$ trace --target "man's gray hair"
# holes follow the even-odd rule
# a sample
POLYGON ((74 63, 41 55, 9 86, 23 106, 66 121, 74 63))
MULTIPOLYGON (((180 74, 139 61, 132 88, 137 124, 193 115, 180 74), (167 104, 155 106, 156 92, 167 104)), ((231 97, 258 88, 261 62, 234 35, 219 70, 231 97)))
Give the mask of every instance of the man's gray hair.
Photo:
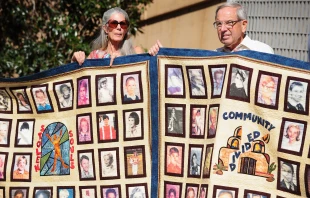
POLYGON ((215 16, 215 20, 217 16, 219 10, 226 7, 237 8, 237 14, 238 20, 247 20, 247 13, 245 7, 238 3, 234 2, 229 2, 225 3, 219 6, 216 11, 215 16))

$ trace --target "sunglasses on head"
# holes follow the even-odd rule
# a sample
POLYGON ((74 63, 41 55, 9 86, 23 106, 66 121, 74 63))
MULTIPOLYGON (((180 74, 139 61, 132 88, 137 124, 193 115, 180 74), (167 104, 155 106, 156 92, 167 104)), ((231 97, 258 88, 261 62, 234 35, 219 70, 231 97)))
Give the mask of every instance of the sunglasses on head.
POLYGON ((120 27, 123 29, 127 29, 128 27, 128 25, 126 21, 122 21, 118 22, 117 20, 112 20, 107 22, 108 26, 108 27, 113 29, 117 28, 118 24, 120 24, 120 27))

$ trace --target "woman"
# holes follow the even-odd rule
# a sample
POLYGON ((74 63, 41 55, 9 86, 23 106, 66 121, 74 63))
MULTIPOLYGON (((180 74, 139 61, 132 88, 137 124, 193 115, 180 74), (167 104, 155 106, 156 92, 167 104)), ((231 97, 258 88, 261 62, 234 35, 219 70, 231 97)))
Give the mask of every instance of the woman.
POLYGON ((179 125, 176 115, 176 109, 174 108, 172 108, 171 113, 169 120, 168 129, 169 133, 177 133, 181 132, 179 130, 179 125))
POLYGON ((126 137, 127 135, 127 138, 137 137, 141 137, 141 131, 139 127, 140 119, 139 120, 139 116, 136 112, 132 112, 129 114, 127 126, 128 126, 127 132, 126 137))
POLYGON ((298 152, 300 151, 301 144, 301 140, 300 136, 301 134, 301 130, 299 125, 295 123, 292 123, 288 125, 286 129, 286 134, 284 135, 281 147, 284 149, 285 149, 298 152))
POLYGON ((200 175, 200 165, 198 163, 197 157, 196 153, 194 153, 191 158, 191 165, 190 174, 193 175, 200 175))
POLYGON ((234 81, 230 86, 230 96, 234 96, 242 98, 247 98, 247 95, 245 91, 244 83, 246 78, 246 74, 245 72, 241 70, 237 70, 235 76, 234 81))
POLYGON ((276 81, 274 77, 265 75, 263 75, 261 79, 258 96, 257 102, 263 104, 270 105, 274 106, 275 104, 275 90, 277 81, 276 81))
POLYGON ((89 122, 88 119, 87 119, 83 117, 83 118, 80 119, 79 128, 79 140, 80 142, 84 142, 91 141, 90 130, 89 122))
MULTIPOLYGON (((91 43, 92 51, 87 58, 88 59, 111 58, 110 65, 112 65, 114 58, 117 57, 127 55, 143 53, 142 47, 133 47, 132 41, 129 38, 129 18, 127 13, 122 9, 118 7, 109 9, 105 12, 102 19, 102 23, 100 35, 91 43)), ((80 65, 85 61, 85 53, 82 51, 78 51, 73 54, 71 61, 76 62, 80 65)), ((157 43, 154 45, 162 45, 157 43)))

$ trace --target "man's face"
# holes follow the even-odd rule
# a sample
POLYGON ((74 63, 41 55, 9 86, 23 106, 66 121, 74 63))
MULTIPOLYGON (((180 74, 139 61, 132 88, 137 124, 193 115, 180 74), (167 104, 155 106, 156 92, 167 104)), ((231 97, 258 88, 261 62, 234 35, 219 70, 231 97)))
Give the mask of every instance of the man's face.
POLYGON ((105 166, 109 166, 110 164, 110 159, 108 155, 105 155, 103 159, 104 161, 105 166))
POLYGON ((179 158, 179 154, 177 153, 174 153, 170 154, 170 162, 175 165, 177 164, 179 158))
POLYGON ((85 159, 83 159, 80 164, 81 164, 82 169, 86 172, 90 171, 89 170, 89 160, 85 159))
POLYGON ((293 99, 296 103, 297 101, 297 103, 301 101, 302 97, 303 97, 304 89, 302 86, 294 86, 291 91, 291 99, 293 99))
POLYGON ((23 198, 23 197, 22 193, 19 193, 15 195, 14 198, 23 198))
POLYGON ((293 171, 290 167, 285 164, 282 164, 281 169, 281 175, 284 181, 288 183, 290 183, 292 181, 293 177, 293 171))
POLYGON ((36 95, 37 102, 40 104, 45 104, 46 100, 45 94, 42 92, 37 92, 36 95))
POLYGON ((108 194, 106 198, 116 198, 115 194, 111 192, 109 193, 108 194))
POLYGON ((17 166, 20 171, 23 171, 25 168, 26 164, 26 160, 24 159, 22 159, 19 161, 17 166))
POLYGON ((108 126, 109 124, 109 120, 110 119, 106 118, 103 120, 104 124, 104 125, 108 126))
POLYGON ((240 21, 235 24, 232 28, 228 29, 225 24, 224 22, 231 21, 237 21, 238 19, 236 11, 237 11, 237 8, 226 7, 219 10, 216 17, 216 21, 220 21, 224 23, 221 28, 218 28, 217 31, 220 42, 224 44, 224 46, 229 48, 232 50, 237 46, 240 44, 243 39, 246 29, 247 25, 247 21, 245 20, 240 21))
POLYGON ((231 194, 229 193, 225 193, 227 192, 223 193, 217 198, 233 198, 231 194))
POLYGON ((67 99, 70 97, 70 91, 68 87, 63 87, 62 90, 63 96, 66 100, 67 99))

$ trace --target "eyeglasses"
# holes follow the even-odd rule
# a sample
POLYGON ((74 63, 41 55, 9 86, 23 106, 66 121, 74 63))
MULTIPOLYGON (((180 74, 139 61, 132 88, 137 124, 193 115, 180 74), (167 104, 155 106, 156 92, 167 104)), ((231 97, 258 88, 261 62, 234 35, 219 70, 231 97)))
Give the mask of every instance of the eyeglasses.
POLYGON ((235 21, 229 20, 227 21, 215 21, 213 24, 214 28, 219 29, 223 26, 223 24, 225 25, 227 29, 229 29, 233 28, 233 26, 238 22, 243 20, 237 20, 235 21))
POLYGON ((107 21, 108 27, 113 29, 117 28, 118 24, 119 24, 122 29, 127 29, 128 27, 128 25, 126 21, 122 21, 118 22, 117 20, 111 20, 113 21, 108 21, 108 23, 107 21))

